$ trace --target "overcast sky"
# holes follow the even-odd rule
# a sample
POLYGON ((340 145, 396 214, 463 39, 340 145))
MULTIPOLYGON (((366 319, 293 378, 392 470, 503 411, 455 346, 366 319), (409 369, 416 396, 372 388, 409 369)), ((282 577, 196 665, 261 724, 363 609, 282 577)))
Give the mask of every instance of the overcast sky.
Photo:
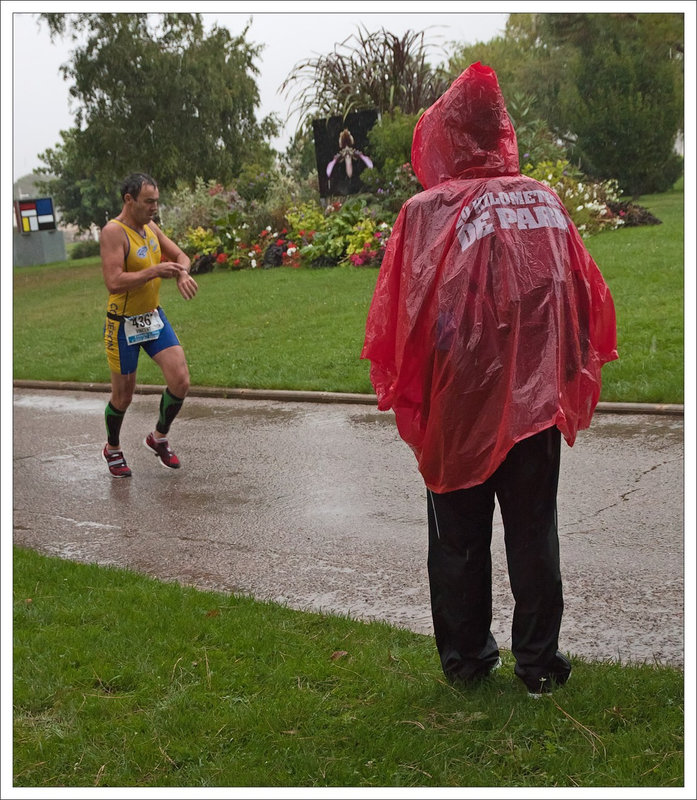
MULTIPOLYGON (((314 9, 333 7, 339 4, 316 3, 201 3, 188 8, 186 4, 152 3, 146 6, 124 2, 110 8, 108 3, 100 3, 97 10, 139 11, 194 10, 202 12, 207 29, 214 23, 240 34, 251 17, 247 41, 264 45, 257 80, 260 92, 259 118, 276 111, 285 122, 289 98, 278 94, 279 87, 295 65, 303 59, 331 52, 336 44, 364 25, 371 31, 385 28, 399 36, 408 30, 426 31, 428 41, 442 48, 452 41, 474 44, 479 41, 487 41, 504 31, 507 13, 473 13, 472 8, 486 12, 487 6, 498 8, 498 3, 428 3, 429 12, 385 13, 384 9, 424 9, 425 3, 378 2, 346 4, 353 13, 320 13, 314 9), (207 13, 222 8, 240 13, 207 13), (448 10, 458 8, 459 14, 448 10)), ((60 40, 52 43, 45 22, 37 27, 37 13, 43 11, 94 10, 91 3, 3 3, 3 30, 12 27, 13 67, 13 170, 15 179, 30 172, 41 164, 37 155, 61 141, 59 132, 73 126, 75 108, 69 104, 68 87, 58 68, 69 59, 74 43, 60 40)), ((292 119, 274 145, 279 149, 284 149, 295 127, 292 119)), ((3 124, 3 137, 8 132, 3 124)))

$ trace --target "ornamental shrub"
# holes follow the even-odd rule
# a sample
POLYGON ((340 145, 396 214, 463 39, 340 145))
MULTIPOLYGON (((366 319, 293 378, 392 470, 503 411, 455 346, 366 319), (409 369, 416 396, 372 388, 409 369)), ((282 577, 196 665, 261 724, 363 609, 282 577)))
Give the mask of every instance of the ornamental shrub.
POLYGON ((528 163, 520 170, 525 174, 552 188, 559 196, 582 237, 587 237, 602 230, 615 229, 623 224, 622 217, 613 213, 609 204, 616 202, 619 197, 619 189, 616 181, 593 182, 588 180, 565 160, 561 159, 556 161, 543 161, 534 166, 528 163))
POLYGON ((100 254, 100 243, 98 240, 90 239, 76 241, 70 249, 70 259, 72 260, 96 256, 100 254))
POLYGON ((343 201, 336 201, 325 208, 323 224, 317 226, 313 236, 299 249, 303 262, 311 266, 334 266, 343 263, 359 266, 374 266, 380 264, 387 240, 391 231, 391 223, 386 220, 380 210, 368 204, 373 199, 365 195, 356 195, 343 201))
MULTIPOLYGON (((239 195, 232 189, 225 189, 221 184, 214 180, 205 181, 197 177, 193 191, 189 185, 181 185, 163 199, 161 210, 162 228, 166 235, 185 249, 182 242, 190 230, 199 228, 211 229, 216 220, 234 208, 239 207, 242 201, 239 195)), ((191 251, 186 253, 191 256, 191 251)))
POLYGON ((221 244, 221 239, 210 229, 199 226, 196 228, 188 228, 184 235, 180 238, 179 243, 180 247, 188 254, 193 261, 204 255, 216 253, 221 244))
POLYGON ((381 119, 369 132, 370 153, 376 166, 372 169, 364 170, 361 174, 361 180, 374 197, 374 201, 386 215, 391 216, 391 224, 404 202, 410 197, 422 190, 411 166, 411 148, 414 128, 419 118, 420 114, 403 114, 400 109, 395 109, 388 114, 383 115, 381 119))
POLYGON ((290 233, 295 236, 298 240, 303 240, 306 244, 313 238, 316 232, 324 230, 328 225, 328 218, 319 202, 315 201, 309 201, 287 209, 285 216, 290 233))

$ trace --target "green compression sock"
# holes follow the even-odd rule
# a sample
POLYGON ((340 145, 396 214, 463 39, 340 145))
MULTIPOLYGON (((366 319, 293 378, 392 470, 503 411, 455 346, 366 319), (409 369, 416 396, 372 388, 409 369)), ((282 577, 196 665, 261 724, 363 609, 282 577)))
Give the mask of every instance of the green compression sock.
POLYGON ((179 412, 184 402, 184 398, 179 398, 170 392, 168 388, 165 388, 160 400, 159 418, 156 426, 156 430, 163 435, 167 434, 173 421, 179 412))

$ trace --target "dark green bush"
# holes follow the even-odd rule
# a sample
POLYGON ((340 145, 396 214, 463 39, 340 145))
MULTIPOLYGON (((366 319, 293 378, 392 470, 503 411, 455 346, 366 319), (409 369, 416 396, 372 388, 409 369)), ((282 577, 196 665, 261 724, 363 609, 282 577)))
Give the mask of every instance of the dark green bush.
POLYGON ((92 239, 75 242, 70 249, 70 259, 74 260, 99 255, 100 251, 100 242, 92 239))

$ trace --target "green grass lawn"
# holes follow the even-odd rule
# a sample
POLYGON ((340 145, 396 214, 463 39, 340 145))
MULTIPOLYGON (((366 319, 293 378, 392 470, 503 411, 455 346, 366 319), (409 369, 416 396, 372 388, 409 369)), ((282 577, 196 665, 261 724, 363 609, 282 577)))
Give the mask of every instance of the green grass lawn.
POLYGON ((662 225, 623 229, 598 235, 587 241, 588 248, 601 269, 613 295, 617 314, 619 359, 603 367, 604 389, 602 399, 610 401, 684 402, 684 245, 683 192, 673 191, 663 194, 644 197, 638 201, 662 221, 662 225))
POLYGON ((16 548, 14 554, 14 786, 21 787, 361 787, 682 787, 683 783, 683 675, 680 670, 652 665, 593 664, 574 658, 570 683, 553 695, 533 700, 513 673, 512 655, 504 651, 502 669, 476 688, 457 689, 444 682, 433 638, 377 623, 299 612, 271 604, 159 582, 124 570, 73 563, 16 548))
MULTIPOLYGON (((193 384, 203 386, 308 390, 371 393, 367 362, 360 360, 365 322, 378 270, 342 267, 331 269, 279 269, 212 273, 199 276, 200 292, 193 301, 184 302, 171 282, 163 281, 162 302, 187 352, 193 384)), ((619 361, 604 367, 603 401, 683 403, 683 193, 675 191, 641 199, 662 221, 662 225, 605 232, 586 241, 610 287, 617 307, 619 361)), ((98 259, 86 259, 78 262, 14 269, 14 378, 98 382, 109 381, 101 339, 106 295, 98 259)), ((138 375, 141 383, 162 383, 159 370, 142 357, 138 375)))

